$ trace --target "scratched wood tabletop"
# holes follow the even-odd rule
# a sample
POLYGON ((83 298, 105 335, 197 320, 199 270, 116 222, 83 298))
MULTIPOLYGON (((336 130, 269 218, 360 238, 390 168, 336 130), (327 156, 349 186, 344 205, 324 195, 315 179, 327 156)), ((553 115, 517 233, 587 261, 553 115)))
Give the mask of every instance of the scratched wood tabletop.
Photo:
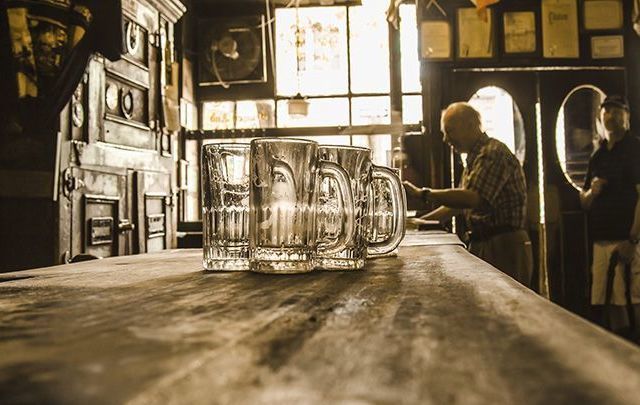
POLYGON ((0 403, 131 404, 328 404, 457 404, 627 404, 640 402, 640 350, 536 295, 454 244, 434 245, 427 235, 424 246, 417 246, 415 234, 409 246, 401 246, 399 256, 368 261, 365 272, 317 272, 301 275, 279 276, 248 273, 208 273, 201 270, 201 250, 191 249, 113 258, 0 275, 0 403))

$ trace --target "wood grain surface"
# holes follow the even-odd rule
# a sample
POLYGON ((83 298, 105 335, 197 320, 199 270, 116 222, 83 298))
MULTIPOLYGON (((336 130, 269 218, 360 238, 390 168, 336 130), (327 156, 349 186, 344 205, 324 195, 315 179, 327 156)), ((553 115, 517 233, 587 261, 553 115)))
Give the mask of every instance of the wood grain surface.
POLYGON ((283 276, 248 273, 207 273, 201 269, 201 250, 177 250, 100 260, 0 275, 0 403, 131 404, 326 404, 490 404, 628 404, 640 402, 640 349, 548 302, 456 245, 402 246, 398 257, 371 260, 362 272, 322 272, 283 276))

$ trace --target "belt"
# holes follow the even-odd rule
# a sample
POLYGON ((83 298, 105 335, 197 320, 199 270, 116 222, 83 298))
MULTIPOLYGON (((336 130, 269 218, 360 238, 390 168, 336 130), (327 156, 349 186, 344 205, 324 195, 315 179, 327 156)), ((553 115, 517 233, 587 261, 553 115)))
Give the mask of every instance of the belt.
POLYGON ((501 225, 489 228, 480 231, 467 231, 467 237, 470 242, 476 242, 485 241, 490 239, 498 235, 511 232, 517 231, 521 229, 510 225, 501 225))

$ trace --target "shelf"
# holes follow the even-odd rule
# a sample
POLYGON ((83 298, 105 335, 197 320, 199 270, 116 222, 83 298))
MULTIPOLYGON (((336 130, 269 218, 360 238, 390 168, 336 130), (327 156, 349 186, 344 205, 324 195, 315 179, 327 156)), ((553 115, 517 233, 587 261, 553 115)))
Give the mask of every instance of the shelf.
MULTIPOLYGON (((264 137, 308 136, 355 135, 379 135, 390 134, 398 132, 394 125, 358 125, 356 126, 338 126, 316 127, 276 128, 248 129, 203 130, 191 131, 186 131, 186 139, 194 140, 201 139, 249 138, 264 137)), ((423 133, 421 124, 403 125, 403 134, 419 134, 423 133)))

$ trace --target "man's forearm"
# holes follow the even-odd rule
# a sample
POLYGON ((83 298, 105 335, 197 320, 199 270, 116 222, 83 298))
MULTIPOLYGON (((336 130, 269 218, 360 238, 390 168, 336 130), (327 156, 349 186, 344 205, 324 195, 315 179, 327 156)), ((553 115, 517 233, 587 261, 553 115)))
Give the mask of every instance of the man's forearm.
POLYGON ((482 200, 478 193, 472 190, 461 189, 457 188, 458 189, 453 189, 431 190, 427 197, 430 200, 450 208, 461 209, 475 208, 480 206, 482 200))
POLYGON ((448 207, 442 206, 422 216, 421 215, 421 219, 428 220, 437 220, 441 222, 446 222, 452 218, 455 215, 460 214, 461 210, 448 207))

